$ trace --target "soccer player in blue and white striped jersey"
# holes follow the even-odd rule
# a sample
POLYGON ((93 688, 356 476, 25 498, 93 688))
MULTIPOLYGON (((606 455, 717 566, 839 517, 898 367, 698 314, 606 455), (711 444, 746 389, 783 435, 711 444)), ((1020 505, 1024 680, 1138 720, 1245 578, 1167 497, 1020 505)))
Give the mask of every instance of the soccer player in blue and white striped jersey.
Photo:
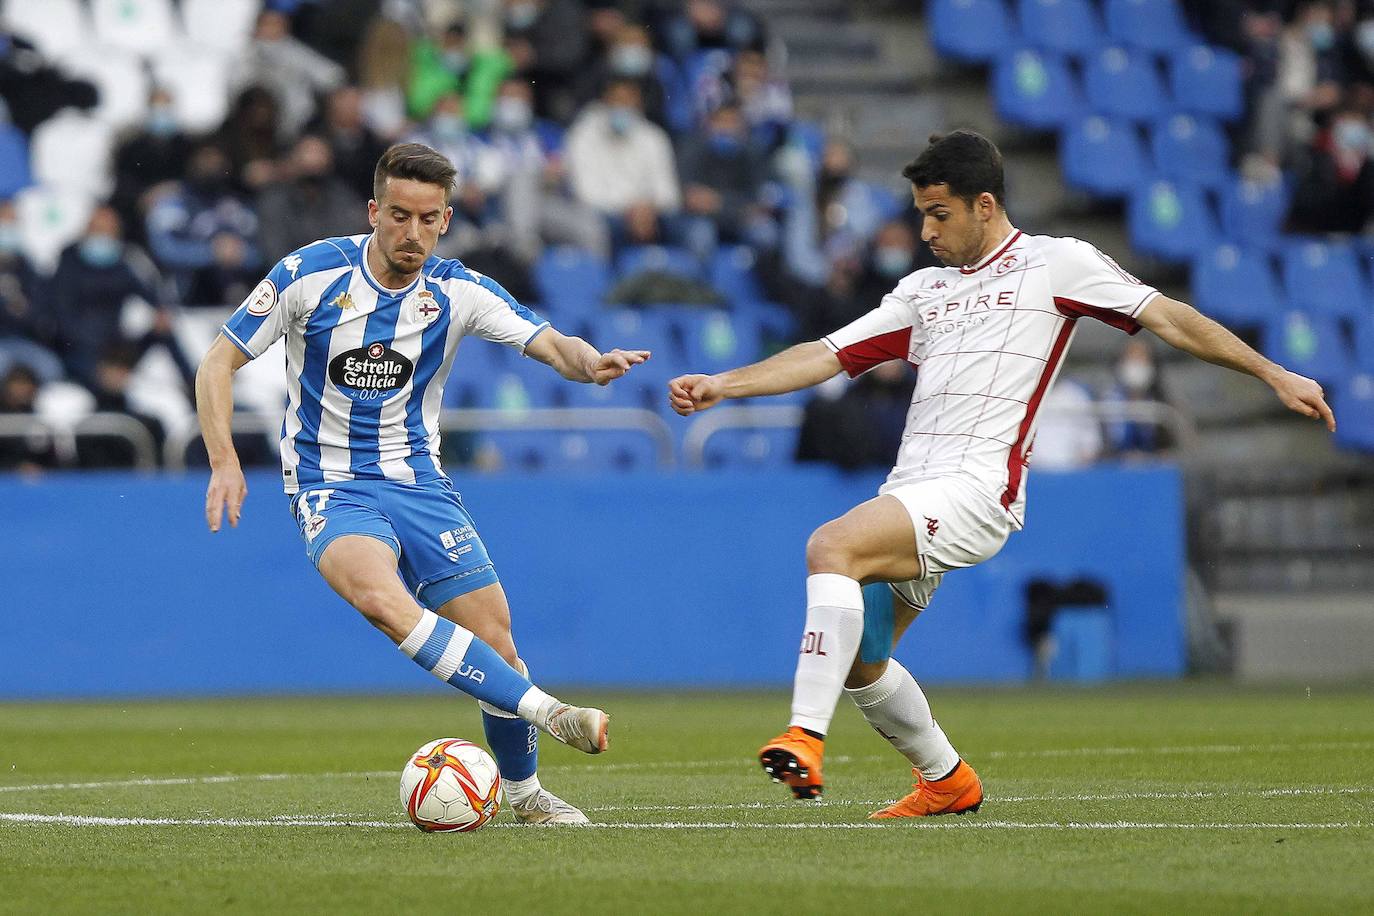
POLYGON ((440 464, 438 418, 442 391, 461 339, 469 335, 513 347, 577 382, 607 385, 650 357, 648 351, 599 351, 581 339, 565 336, 512 298, 496 281, 431 253, 450 221, 454 166, 440 154, 417 143, 389 148, 377 165, 368 235, 320 240, 283 258, 230 318, 201 364, 196 383, 198 413, 212 468, 206 503, 207 525, 217 532, 226 509, 231 526, 237 524, 247 487, 231 438, 232 374, 285 335, 289 394, 281 435, 282 478, 311 560, 331 586, 420 666, 480 701, 488 742, 500 766, 504 791, 517 818, 526 823, 587 823, 583 813, 543 788, 536 773, 538 729, 589 754, 606 750, 608 718, 601 710, 565 705, 532 685, 512 639, 508 603, 487 551, 440 464))

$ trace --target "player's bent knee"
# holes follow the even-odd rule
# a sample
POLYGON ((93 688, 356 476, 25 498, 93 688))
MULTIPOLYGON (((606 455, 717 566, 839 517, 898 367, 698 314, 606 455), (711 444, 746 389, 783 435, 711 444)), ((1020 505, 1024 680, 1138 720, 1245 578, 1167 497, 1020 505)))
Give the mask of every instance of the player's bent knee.
POLYGON ((406 601, 401 600, 395 590, 372 586, 368 586, 360 589, 350 596, 350 602, 374 627, 387 632, 403 630, 408 612, 413 610, 406 601))
POLYGON ((829 523, 817 529, 809 538, 806 547, 806 560, 809 573, 832 573, 851 574, 851 556, 846 547, 845 540, 834 523, 829 523))

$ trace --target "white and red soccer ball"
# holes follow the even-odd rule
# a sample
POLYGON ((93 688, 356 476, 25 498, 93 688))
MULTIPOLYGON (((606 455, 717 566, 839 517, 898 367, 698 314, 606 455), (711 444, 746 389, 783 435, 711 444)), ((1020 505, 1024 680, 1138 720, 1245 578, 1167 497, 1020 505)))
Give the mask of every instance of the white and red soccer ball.
POLYGON ((441 738, 427 743, 418 749, 406 763, 400 778, 400 799, 411 821, 420 829, 427 832, 466 832, 475 830, 490 821, 500 809, 502 798, 499 770, 493 758, 482 748, 466 740, 454 738, 441 738))

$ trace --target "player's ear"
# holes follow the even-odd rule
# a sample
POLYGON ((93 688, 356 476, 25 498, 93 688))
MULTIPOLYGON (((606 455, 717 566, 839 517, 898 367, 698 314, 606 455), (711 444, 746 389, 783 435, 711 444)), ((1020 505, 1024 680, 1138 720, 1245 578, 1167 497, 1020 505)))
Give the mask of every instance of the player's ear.
POLYGON ((982 218, 990 220, 995 216, 997 209, 997 202, 995 197, 989 192, 981 192, 976 199, 977 210, 982 218))
POLYGON ((378 224, 379 205, 375 199, 371 199, 368 203, 368 218, 370 227, 377 228, 378 224))
POLYGON ((440 230, 440 235, 446 234, 451 218, 453 211, 452 207, 448 205, 445 210, 440 230))

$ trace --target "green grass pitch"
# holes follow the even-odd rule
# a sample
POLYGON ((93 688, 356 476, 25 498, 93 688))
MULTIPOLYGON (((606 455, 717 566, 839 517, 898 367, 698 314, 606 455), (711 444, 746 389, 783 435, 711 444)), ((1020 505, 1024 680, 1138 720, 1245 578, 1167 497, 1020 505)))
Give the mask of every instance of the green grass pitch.
POLYGON ((1242 690, 1215 684, 1184 683, 1081 690, 999 690, 938 687, 930 691, 943 726, 983 778, 988 798, 978 815, 876 825, 864 821, 871 808, 908 790, 909 770, 844 700, 829 743, 826 801, 796 803, 760 773, 751 754, 786 721, 783 693, 566 693, 572 699, 603 702, 613 717, 611 753, 595 759, 543 742, 545 785, 586 808, 599 829, 520 829, 504 811, 492 825, 469 835, 424 835, 403 821, 396 776, 410 751, 432 737, 482 737, 474 705, 446 695, 80 704, 0 704, 0 913, 116 912, 555 913, 1213 912, 1374 913, 1374 691, 1365 688, 1242 690))

